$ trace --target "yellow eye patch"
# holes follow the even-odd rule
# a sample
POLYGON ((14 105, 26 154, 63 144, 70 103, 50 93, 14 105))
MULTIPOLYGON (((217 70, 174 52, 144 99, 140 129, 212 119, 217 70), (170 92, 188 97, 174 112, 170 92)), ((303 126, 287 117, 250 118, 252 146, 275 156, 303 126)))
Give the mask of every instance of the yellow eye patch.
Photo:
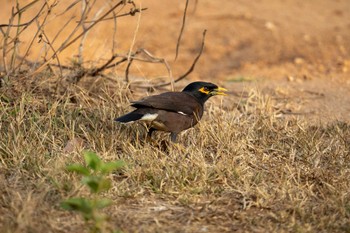
POLYGON ((201 92, 208 95, 210 91, 206 88, 205 87, 201 87, 199 90, 199 92, 201 92))

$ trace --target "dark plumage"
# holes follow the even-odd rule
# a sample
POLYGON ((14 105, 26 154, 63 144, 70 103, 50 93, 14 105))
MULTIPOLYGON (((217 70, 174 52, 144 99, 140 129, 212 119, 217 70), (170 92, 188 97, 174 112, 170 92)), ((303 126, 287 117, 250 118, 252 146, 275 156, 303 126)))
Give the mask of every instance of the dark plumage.
POLYGON ((171 139, 174 143, 178 134, 182 131, 192 127, 197 124, 202 117, 204 109, 204 104, 211 96, 218 95, 227 95, 223 92, 227 90, 214 84, 206 82, 193 82, 185 87, 182 92, 168 92, 157 95, 146 97, 138 101, 132 101, 131 106, 137 108, 133 111, 115 119, 117 121, 123 123, 138 121, 144 121, 150 126, 148 136, 151 136, 152 132, 156 130, 166 131, 171 133, 171 139))

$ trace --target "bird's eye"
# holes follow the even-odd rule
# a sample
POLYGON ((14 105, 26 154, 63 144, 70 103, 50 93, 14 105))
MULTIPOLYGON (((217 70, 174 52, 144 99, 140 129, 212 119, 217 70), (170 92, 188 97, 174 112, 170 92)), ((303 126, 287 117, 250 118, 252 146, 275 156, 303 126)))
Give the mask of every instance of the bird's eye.
POLYGON ((203 93, 207 95, 211 92, 210 91, 208 87, 204 87, 204 86, 200 88, 199 91, 199 92, 203 93))

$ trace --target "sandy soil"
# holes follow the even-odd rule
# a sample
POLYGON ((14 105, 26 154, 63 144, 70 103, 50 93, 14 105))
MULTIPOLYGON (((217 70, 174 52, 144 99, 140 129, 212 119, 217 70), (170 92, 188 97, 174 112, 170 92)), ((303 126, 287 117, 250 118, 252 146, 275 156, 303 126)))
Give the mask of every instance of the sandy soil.
MULTIPOLYGON (((170 64, 174 77, 181 75, 189 68, 201 45, 202 33, 206 28, 205 49, 195 69, 187 79, 179 83, 179 88, 191 80, 206 80, 218 83, 236 92, 246 91, 255 86, 275 99, 282 112, 291 115, 305 116, 310 119, 323 121, 336 120, 349 121, 350 117, 350 39, 350 4, 348 0, 313 0, 309 1, 295 0, 277 0, 249 1, 241 0, 216 2, 207 0, 190 1, 183 35, 179 50, 178 58, 174 61, 176 44, 181 26, 185 1, 171 1, 161 2, 154 0, 136 2, 137 6, 149 8, 137 16, 121 18, 117 21, 118 29, 116 33, 114 52, 124 54, 142 47, 158 57, 165 58, 170 64)), ((112 52, 113 30, 113 21, 105 21, 92 30, 85 41, 84 58, 95 64, 109 58, 112 52)), ((132 81, 140 78, 154 82, 159 81, 159 77, 167 77, 167 71, 163 65, 135 62, 131 70, 132 81)), ((70 16, 79 15, 78 10, 61 18, 60 14, 69 1, 60 1, 61 6, 54 8, 45 31, 49 38, 53 38, 58 29, 70 16)), ((76 56, 78 50, 76 45, 64 51, 60 57, 62 63, 67 63, 76 56)), ((42 56, 42 44, 38 44, 37 49, 28 54, 30 59, 35 60, 42 56)), ((11 2, 7 0, 5 6, 9 8, 0 15, 0 22, 6 23, 10 12, 11 2)), ((69 30, 65 30, 53 45, 57 47, 68 34, 69 30)), ((125 66, 119 66, 114 71, 116 76, 123 76, 125 66)), ((23 15, 23 22, 31 18, 29 9, 27 15, 23 15)), ((107 3, 99 1, 101 7, 108 7, 107 3)), ((72 19, 72 26, 77 22, 72 19)), ((34 13, 39 6, 32 9, 34 13)), ((29 41, 22 40, 23 45, 29 41)))

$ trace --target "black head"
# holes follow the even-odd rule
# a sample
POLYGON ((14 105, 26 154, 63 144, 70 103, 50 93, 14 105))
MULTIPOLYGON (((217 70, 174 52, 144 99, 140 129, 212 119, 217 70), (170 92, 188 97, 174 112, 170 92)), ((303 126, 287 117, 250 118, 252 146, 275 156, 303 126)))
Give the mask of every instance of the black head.
POLYGON ((188 85, 184 88, 182 92, 185 92, 197 98, 197 100, 203 104, 212 96, 217 95, 226 95, 225 93, 226 89, 218 86, 212 83, 207 82, 203 82, 197 81, 199 82, 193 82, 188 85))

